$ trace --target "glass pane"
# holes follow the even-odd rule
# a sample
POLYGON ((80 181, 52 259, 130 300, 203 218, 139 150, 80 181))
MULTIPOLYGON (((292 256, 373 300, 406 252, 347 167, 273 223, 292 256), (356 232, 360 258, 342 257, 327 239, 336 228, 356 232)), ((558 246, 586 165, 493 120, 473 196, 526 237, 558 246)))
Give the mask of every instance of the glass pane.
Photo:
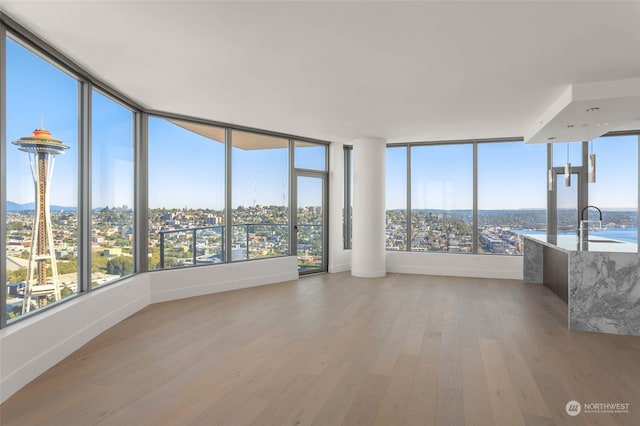
POLYGON ((554 167, 563 166, 567 163, 567 158, 571 164, 573 168, 582 165, 582 142, 560 142, 558 143, 553 143, 552 146, 553 163, 554 167))
MULTIPOLYGON (((638 136, 634 135, 597 138, 593 141, 591 150, 596 156, 596 182, 589 184, 589 204, 594 205, 601 209, 603 214, 602 229, 595 234, 602 237, 636 243, 638 235, 637 226, 638 168, 638 136)), ((589 209, 588 219, 593 220, 599 219, 596 209, 589 209)))
POLYGON ((327 149, 326 145, 307 142, 295 141, 295 167, 298 168, 323 171, 326 171, 326 155, 327 149))
POLYGON ((297 180, 297 195, 298 199, 297 216, 297 246, 298 268, 299 272, 309 272, 317 270, 322 270, 323 266, 323 179, 311 177, 299 176, 297 180))
POLYGON ((353 149, 349 146, 345 146, 343 150, 344 171, 343 175, 344 181, 344 185, 345 197, 343 197, 343 245, 344 249, 351 249, 352 239, 352 218, 353 196, 353 149))
POLYGON ((520 235, 525 232, 546 231, 547 176, 546 169, 546 144, 536 144, 526 145, 522 142, 506 142, 504 143, 482 143, 478 145, 478 253, 517 255, 522 254, 522 240, 520 235))
POLYGON ((134 219, 133 215, 134 195, 134 155, 133 132, 133 112, 94 90, 92 97, 92 194, 92 232, 91 236, 92 250, 91 264, 92 270, 91 283, 92 287, 107 283, 133 272, 134 219))
POLYGON ((77 169, 78 149, 77 137, 78 131, 78 82, 71 77, 11 39, 7 39, 6 87, 7 119, 6 171, 7 175, 7 272, 8 296, 5 312, 9 320, 61 300, 78 291, 77 257, 78 245, 78 228, 77 197, 78 177, 77 169))
POLYGON ((422 251, 471 253, 473 250, 472 233, 473 183, 473 149, 471 144, 454 144, 450 145, 428 146, 413 147, 411 153, 411 170, 412 224, 411 251, 422 251))
POLYGON ((558 174, 556 185, 557 209, 557 230, 559 234, 572 234, 577 235, 578 223, 578 193, 579 179, 577 174, 571 174, 571 186, 565 186, 565 174, 558 174))
POLYGON ((225 150, 225 129, 217 127, 179 120, 168 120, 151 116, 149 120, 149 207, 150 269, 190 266, 224 260, 225 150))
POLYGON ((288 140, 259 134, 233 130, 232 135, 232 215, 233 219, 232 260, 252 259, 288 255, 288 180, 289 174, 288 151, 288 140))
POLYGON ((407 250, 407 157, 407 147, 393 147, 386 150, 386 241, 386 250, 407 250))
POLYGON ((194 240, 193 236, 195 231, 195 227, 193 231, 187 230, 168 230, 163 233, 161 241, 162 245, 162 253, 160 258, 163 262, 162 267, 165 268, 193 266, 194 250, 194 240))

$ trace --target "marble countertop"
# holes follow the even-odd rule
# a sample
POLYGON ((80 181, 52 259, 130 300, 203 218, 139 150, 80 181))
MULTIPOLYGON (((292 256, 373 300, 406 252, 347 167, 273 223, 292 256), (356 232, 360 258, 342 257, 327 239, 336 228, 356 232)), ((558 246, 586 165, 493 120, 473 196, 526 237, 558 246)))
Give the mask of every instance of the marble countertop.
POLYGON ((595 235, 589 235, 588 241, 578 245, 577 235, 558 235, 553 238, 546 234, 523 234, 523 237, 530 239, 548 246, 568 252, 580 251, 597 252, 607 252, 638 253, 638 246, 636 244, 599 237, 595 235))

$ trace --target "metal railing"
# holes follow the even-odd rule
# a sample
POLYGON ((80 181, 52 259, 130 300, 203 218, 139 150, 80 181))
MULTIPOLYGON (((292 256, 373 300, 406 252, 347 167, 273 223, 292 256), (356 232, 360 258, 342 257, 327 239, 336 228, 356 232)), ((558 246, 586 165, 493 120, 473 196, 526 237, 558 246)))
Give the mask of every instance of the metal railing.
POLYGON ((225 245, 224 242, 224 226, 206 226, 200 227, 165 230, 160 230, 160 253, 159 268, 193 266, 198 264, 217 263, 224 262, 225 245), (168 264, 165 260, 170 259, 176 263, 168 264), (171 250, 172 256, 167 256, 167 249, 171 250), (199 245, 202 253, 199 255, 199 245))
MULTIPOLYGON (((161 269, 192 266, 204 264, 221 263, 226 262, 225 237, 225 225, 224 225, 164 230, 160 230, 160 258, 158 267, 161 269)), ((278 256, 285 256, 289 254, 288 240, 289 224, 262 223, 232 224, 231 259, 233 261, 278 256)))

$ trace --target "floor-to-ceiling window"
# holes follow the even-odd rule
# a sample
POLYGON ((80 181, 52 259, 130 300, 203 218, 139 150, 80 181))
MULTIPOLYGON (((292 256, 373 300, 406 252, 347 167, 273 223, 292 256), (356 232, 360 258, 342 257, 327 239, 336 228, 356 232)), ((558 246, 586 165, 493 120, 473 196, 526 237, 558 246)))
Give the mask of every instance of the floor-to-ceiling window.
POLYGON ((132 273, 134 269, 134 217, 133 213, 134 199, 134 115, 131 110, 98 91, 94 90, 91 97, 92 102, 91 167, 92 184, 91 197, 91 285, 94 287, 105 284, 132 273))
POLYGON ((578 197, 579 197, 582 184, 577 174, 582 172, 582 142, 560 142, 552 144, 552 163, 553 167, 559 169, 561 173, 556 173, 552 183, 554 186, 555 200, 556 206, 555 211, 555 231, 560 233, 567 232, 576 232, 578 224, 579 204, 578 197))
MULTIPOLYGON (((232 161, 231 169, 232 173, 231 190, 232 195, 231 208, 232 217, 231 242, 231 260, 235 261, 289 255, 289 143, 288 139, 245 131, 233 130, 231 133, 232 149, 231 155, 232 161)), ((314 161, 311 157, 305 161, 314 161)))
MULTIPOLYGON (((602 212, 602 226, 591 226, 592 235, 606 238, 637 243, 638 239, 638 135, 628 135, 604 137, 595 139, 589 146, 589 154, 595 154, 595 182, 588 183, 588 203, 599 208, 602 212)), ((599 216, 595 209, 589 209, 584 215, 585 219, 598 220, 599 216)))
POLYGON ((343 177, 344 181, 343 190, 343 207, 342 211, 343 217, 343 249, 352 249, 352 229, 353 193, 353 166, 354 162, 353 151, 353 147, 345 145, 343 148, 343 177))
POLYGON ((6 41, 6 160, 6 186, 7 268, 6 272, 7 293, 5 314, 9 320, 59 301, 78 292, 78 119, 78 81, 69 74, 10 36, 6 41))
POLYGON ((173 120, 157 117, 149 117, 149 232, 150 248, 149 269, 169 268, 224 262, 225 188, 225 129, 182 120, 173 120))
POLYGON ((522 254, 522 232, 541 231, 546 230, 546 209, 547 197, 546 144, 526 145, 518 140, 514 142, 482 143, 477 145, 477 161, 478 233, 477 249, 478 253, 515 255, 522 254))
POLYGON ((546 230, 546 145, 526 145, 520 141, 502 140, 498 141, 484 140, 453 143, 438 143, 392 144, 387 147, 386 206, 386 249, 391 250, 514 255, 522 254, 521 233, 546 230))
POLYGON ((407 250, 407 234, 408 230, 407 213, 407 159, 408 149, 404 146, 389 147, 386 152, 386 229, 385 242, 386 250, 407 250))
POLYGON ((473 231, 472 227, 473 205, 473 144, 430 145, 411 147, 411 231, 410 242, 412 251, 448 252, 471 253, 473 249, 473 231))

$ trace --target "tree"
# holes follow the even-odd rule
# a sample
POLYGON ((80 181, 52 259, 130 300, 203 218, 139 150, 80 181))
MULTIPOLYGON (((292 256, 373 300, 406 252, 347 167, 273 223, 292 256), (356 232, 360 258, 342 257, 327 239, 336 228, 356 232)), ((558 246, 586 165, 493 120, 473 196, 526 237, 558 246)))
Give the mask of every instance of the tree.
POLYGON ((159 267, 160 261, 160 249, 157 247, 150 247, 149 250, 151 255, 149 258, 149 269, 155 269, 159 267))
MULTIPOLYGON (((78 260, 73 260, 71 261, 65 261, 57 262, 57 264, 58 274, 61 275, 65 274, 74 273, 78 270, 77 261, 78 260)), ((50 276, 52 275, 51 269, 48 269, 47 275, 50 276)))
POLYGON ((27 269, 26 267, 22 267, 11 271, 7 271, 7 281, 10 282, 16 282, 25 281, 27 277, 27 269))
POLYGON ((104 257, 100 252, 96 251, 92 253, 92 272, 106 272, 107 262, 108 264, 108 258, 104 257))
POLYGON ((73 291, 65 284, 61 290, 61 298, 65 298, 73 294, 73 291))
POLYGON ((133 271, 133 263, 132 258, 125 256, 118 256, 108 261, 106 267, 108 274, 121 276, 131 274, 133 271))
POLYGON ((7 224, 7 230, 10 231, 21 231, 25 229, 24 223, 22 222, 16 221, 12 221, 7 224))

